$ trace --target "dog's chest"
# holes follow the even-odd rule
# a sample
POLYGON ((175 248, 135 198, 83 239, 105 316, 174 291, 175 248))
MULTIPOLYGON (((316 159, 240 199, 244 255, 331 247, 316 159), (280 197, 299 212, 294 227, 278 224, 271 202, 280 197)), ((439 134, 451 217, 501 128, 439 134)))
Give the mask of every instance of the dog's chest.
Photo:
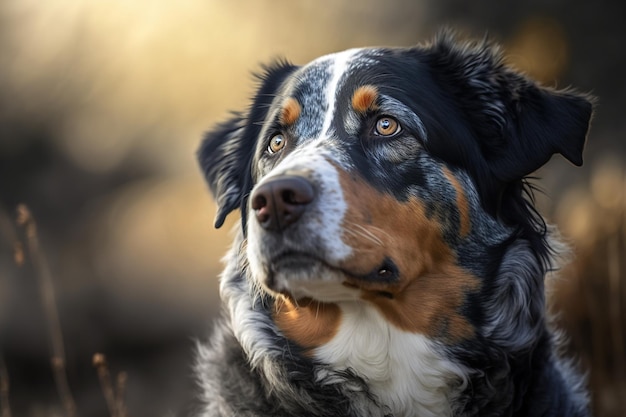
POLYGON ((462 368, 446 359, 444 351, 438 351, 437 346, 423 335, 408 333, 395 328, 382 317, 375 308, 358 302, 340 304, 342 311, 342 322, 336 335, 331 341, 316 349, 315 357, 339 370, 350 368, 365 379, 371 391, 377 398, 380 403, 386 405, 395 417, 421 416, 451 416, 453 407, 452 401, 465 384, 466 376, 462 368))

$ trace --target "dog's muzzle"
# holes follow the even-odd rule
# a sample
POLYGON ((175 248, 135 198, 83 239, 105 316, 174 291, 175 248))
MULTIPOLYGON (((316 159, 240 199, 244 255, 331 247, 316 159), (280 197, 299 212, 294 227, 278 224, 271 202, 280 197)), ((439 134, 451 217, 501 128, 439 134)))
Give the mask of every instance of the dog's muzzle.
POLYGON ((309 205, 314 201, 316 194, 313 184, 308 180, 300 176, 288 175, 281 175, 266 181, 255 189, 251 197, 251 206, 254 211, 256 219, 262 228, 268 231, 273 231, 280 232, 292 224, 298 221, 309 205))

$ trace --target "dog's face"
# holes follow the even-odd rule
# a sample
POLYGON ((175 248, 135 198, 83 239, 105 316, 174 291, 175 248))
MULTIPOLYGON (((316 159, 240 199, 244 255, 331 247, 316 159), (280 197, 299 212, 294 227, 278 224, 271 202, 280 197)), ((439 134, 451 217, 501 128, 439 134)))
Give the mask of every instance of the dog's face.
POLYGON ((592 106, 585 98, 571 93, 544 89, 505 67, 487 46, 455 47, 445 38, 427 46, 404 49, 356 49, 323 57, 299 68, 282 62, 266 70, 249 113, 238 115, 208 134, 199 157, 219 206, 217 225, 235 208, 241 207, 250 275, 255 284, 274 296, 280 294, 293 301, 315 300, 316 306, 354 300, 376 306, 386 319, 401 329, 453 342, 473 335, 467 298, 480 291, 497 268, 502 244, 512 236, 526 233, 531 241, 535 225, 522 194, 522 180, 558 152, 579 166, 592 106))

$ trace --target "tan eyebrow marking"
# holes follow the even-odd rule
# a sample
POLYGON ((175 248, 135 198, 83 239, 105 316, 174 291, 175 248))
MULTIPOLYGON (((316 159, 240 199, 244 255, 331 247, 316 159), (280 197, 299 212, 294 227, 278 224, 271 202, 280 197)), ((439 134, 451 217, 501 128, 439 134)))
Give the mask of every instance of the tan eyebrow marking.
POLYGON ((365 85, 358 88, 354 93, 352 97, 352 107, 359 113, 365 113, 370 110, 374 110, 378 108, 376 101, 378 98, 379 93, 376 87, 371 85, 365 85))
POLYGON ((279 119, 280 123, 287 126, 292 125, 296 122, 299 117, 301 113, 301 106, 297 100, 293 97, 289 97, 284 101, 280 114, 279 119))

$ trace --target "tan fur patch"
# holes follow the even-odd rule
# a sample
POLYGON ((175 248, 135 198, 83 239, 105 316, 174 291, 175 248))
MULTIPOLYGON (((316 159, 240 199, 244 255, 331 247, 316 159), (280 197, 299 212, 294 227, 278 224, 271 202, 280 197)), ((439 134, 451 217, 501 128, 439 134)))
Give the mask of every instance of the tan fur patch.
POLYGON ((444 167, 443 172, 448 180, 455 189, 456 193, 456 201, 459 212, 460 218, 459 233, 460 237, 466 237, 469 233, 471 229, 471 225, 469 205, 463 188, 458 180, 448 169, 444 167))
POLYGON ((279 118, 280 123, 287 126, 293 125, 297 120, 300 116, 301 112, 301 107, 297 100, 292 97, 288 97, 283 104, 279 118))
POLYGON ((378 91, 376 87, 371 85, 366 85, 358 88, 354 93, 352 99, 352 108, 359 113, 365 113, 370 110, 374 110, 377 108, 376 101, 378 98, 378 91))
POLYGON ((284 299, 277 299, 275 305, 273 316, 275 322, 288 339, 292 340, 305 349, 310 350, 328 343, 337 334, 341 319, 341 310, 336 304, 324 303, 309 299, 302 299, 297 302, 285 297, 284 299))
POLYGON ((442 226, 433 218, 428 218, 423 204, 414 197, 405 202, 400 202, 393 197, 379 192, 361 180, 343 173, 340 179, 348 207, 344 220, 344 241, 354 249, 354 255, 340 266, 356 275, 365 275, 374 271, 389 257, 399 269, 399 281, 391 283, 376 279, 366 281, 356 278, 348 278, 347 285, 361 287, 362 298, 374 304, 390 322, 402 330, 418 333, 450 343, 454 343, 471 337, 474 333, 474 328, 460 311, 468 293, 477 289, 481 283, 477 278, 457 265, 455 254, 442 238, 442 226), (380 294, 391 294, 392 299, 380 294))

